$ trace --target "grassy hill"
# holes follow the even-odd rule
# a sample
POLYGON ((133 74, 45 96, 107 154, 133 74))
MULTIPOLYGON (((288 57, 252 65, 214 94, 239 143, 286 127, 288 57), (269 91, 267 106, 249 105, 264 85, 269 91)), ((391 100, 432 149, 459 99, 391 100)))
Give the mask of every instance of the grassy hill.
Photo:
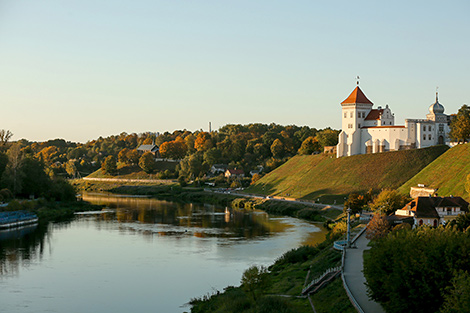
MULTIPOLYGON (((93 178, 111 178, 134 179, 155 179, 157 175, 153 174, 148 174, 143 171, 138 165, 119 165, 118 170, 115 176, 105 173, 100 169, 99 169, 86 177, 93 178)), ((160 162, 156 162, 156 166, 155 173, 167 170, 174 171, 178 163, 174 162, 162 161, 158 161, 160 162)))
POLYGON ((398 188, 410 179, 447 150, 448 146, 436 146, 430 148, 380 153, 337 158, 331 155, 325 154, 305 156, 296 156, 264 177, 246 191, 249 192, 277 196, 307 199, 315 199, 322 197, 321 201, 326 202, 336 199, 342 200, 345 195, 354 192, 365 192, 370 189, 377 190, 384 188, 398 188))
POLYGON ((399 188, 399 191, 403 193, 408 193, 411 187, 420 184, 424 184, 429 187, 434 188, 439 188, 438 194, 442 196, 447 196, 451 195, 460 196, 469 201, 470 197, 465 188, 465 184, 467 177, 470 173, 470 144, 456 145, 440 156, 399 188))

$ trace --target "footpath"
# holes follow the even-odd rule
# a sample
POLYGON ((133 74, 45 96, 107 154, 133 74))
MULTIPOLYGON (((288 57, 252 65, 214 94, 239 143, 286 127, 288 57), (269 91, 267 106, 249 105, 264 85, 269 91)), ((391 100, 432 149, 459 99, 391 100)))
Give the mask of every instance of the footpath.
POLYGON ((349 288, 350 292, 360 308, 358 308, 358 312, 373 313, 385 313, 385 312, 379 303, 369 299, 366 287, 366 280, 363 274, 363 252, 369 249, 368 245, 369 241, 365 236, 365 232, 363 232, 355 242, 356 248, 346 249, 345 256, 343 273, 345 282, 349 288))

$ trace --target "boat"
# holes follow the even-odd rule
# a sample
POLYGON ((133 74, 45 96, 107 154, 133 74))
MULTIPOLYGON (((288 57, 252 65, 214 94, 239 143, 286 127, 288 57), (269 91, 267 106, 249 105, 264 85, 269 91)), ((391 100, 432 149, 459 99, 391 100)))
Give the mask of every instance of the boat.
POLYGON ((24 211, 11 211, 7 212, 0 212, 0 229, 11 228, 17 227, 38 222, 38 218, 36 214, 30 212, 24 211))

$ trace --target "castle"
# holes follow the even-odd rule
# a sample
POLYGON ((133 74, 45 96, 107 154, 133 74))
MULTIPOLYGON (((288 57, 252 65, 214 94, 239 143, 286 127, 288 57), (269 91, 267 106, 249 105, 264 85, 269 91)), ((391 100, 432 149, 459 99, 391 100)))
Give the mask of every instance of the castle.
POLYGON ((373 103, 369 100, 358 86, 357 86, 349 96, 341 103, 342 109, 342 130, 339 136, 337 147, 337 157, 349 156, 359 154, 375 153, 389 151, 420 148, 449 143, 449 139, 448 135, 449 131, 450 117, 444 113, 444 108, 438 101, 438 95, 436 91, 436 101, 429 108, 430 113, 426 115, 426 119, 406 119, 404 126, 395 125, 394 119, 394 115, 388 105, 373 110, 373 103))

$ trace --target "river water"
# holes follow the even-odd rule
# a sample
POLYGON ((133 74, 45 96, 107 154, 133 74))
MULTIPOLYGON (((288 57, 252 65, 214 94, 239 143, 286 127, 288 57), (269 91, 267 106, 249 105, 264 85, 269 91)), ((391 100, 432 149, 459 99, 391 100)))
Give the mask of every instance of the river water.
POLYGON ((111 312, 190 312, 190 307, 186 303, 192 298, 220 291, 228 285, 239 285, 243 271, 251 265, 269 265, 286 251, 304 244, 314 244, 323 240, 326 233, 319 224, 308 223, 292 218, 270 216, 263 212, 238 210, 210 205, 182 204, 145 198, 90 194, 84 196, 84 200, 107 206, 107 210, 77 215, 73 221, 64 223, 52 223, 41 227, 31 226, 17 231, 0 231, 0 312, 12 313, 41 312, 98 312, 102 313, 111 312))

